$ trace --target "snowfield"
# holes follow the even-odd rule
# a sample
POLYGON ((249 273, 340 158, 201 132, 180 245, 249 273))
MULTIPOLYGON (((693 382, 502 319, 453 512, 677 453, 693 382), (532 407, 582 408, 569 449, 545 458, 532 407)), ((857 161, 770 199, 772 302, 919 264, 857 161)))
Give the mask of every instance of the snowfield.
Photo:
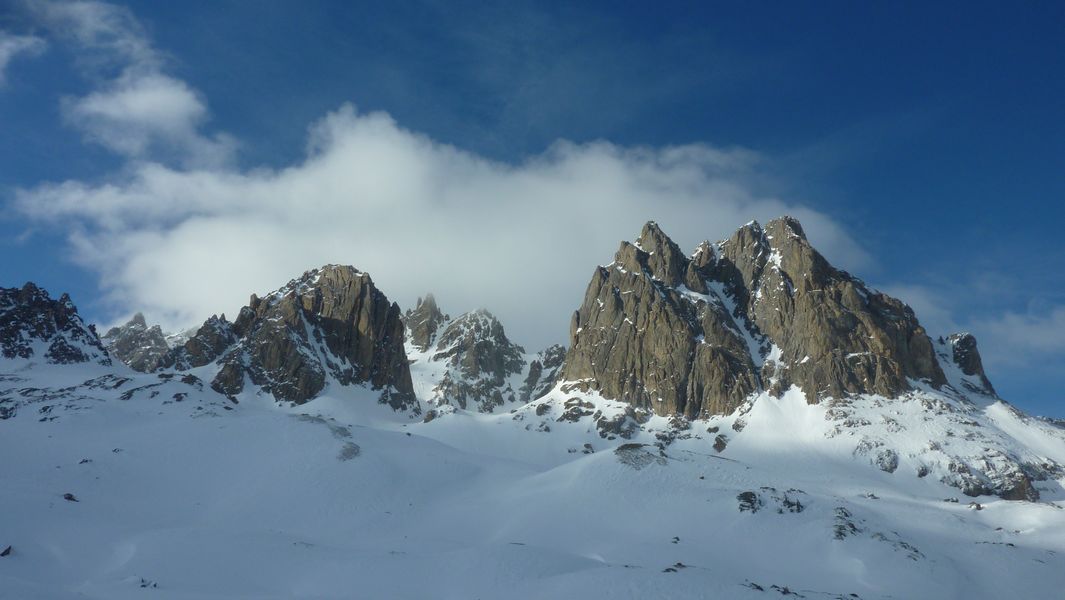
MULTIPOLYGON (((942 482, 950 461, 992 448, 1009 456, 1065 464, 1065 430, 1024 416, 1000 401, 972 403, 923 389, 896 401, 870 397, 812 405, 795 389, 778 398, 759 396, 735 414, 691 423, 635 413, 620 403, 566 391, 565 383, 528 405, 509 404, 492 415, 439 406, 429 422, 414 412, 394 412, 366 388, 331 385, 322 396, 302 406, 282 406, 249 390, 232 402, 207 387, 213 365, 186 373, 143 374, 118 366, 1 361, 0 371, 0 549, 12 548, 0 561, 0 598, 777 598, 1061 598, 1065 585, 1065 482, 1059 477, 1037 481, 1038 503, 969 496, 942 482), (896 455, 894 470, 886 470, 878 454, 888 448, 896 455)), ((427 393, 433 382, 420 381, 415 388, 427 393)))

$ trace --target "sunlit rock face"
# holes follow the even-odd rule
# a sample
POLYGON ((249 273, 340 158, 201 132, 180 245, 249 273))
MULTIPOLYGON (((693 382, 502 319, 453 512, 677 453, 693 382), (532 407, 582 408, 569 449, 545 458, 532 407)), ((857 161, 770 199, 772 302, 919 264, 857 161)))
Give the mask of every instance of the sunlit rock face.
POLYGON ((937 387, 947 383, 931 341, 910 308, 898 300, 867 287, 861 280, 831 266, 809 243, 798 221, 785 217, 771 221, 765 228, 753 221, 716 245, 705 241, 688 257, 653 222, 646 225, 635 243, 623 242, 611 264, 596 269, 581 306, 572 318, 570 349, 562 377, 578 386, 664 414, 682 414, 690 418, 731 412, 756 391, 766 390, 778 394, 792 385, 800 386, 810 401, 853 394, 876 394, 892 398, 911 389, 911 380, 937 387))

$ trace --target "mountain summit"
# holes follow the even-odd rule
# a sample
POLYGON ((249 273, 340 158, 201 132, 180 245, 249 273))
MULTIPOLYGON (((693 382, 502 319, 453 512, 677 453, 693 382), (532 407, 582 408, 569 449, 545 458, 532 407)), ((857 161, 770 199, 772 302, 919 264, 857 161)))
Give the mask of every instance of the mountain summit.
POLYGON ((247 379, 280 400, 303 403, 318 395, 332 381, 344 386, 362 382, 382 391, 383 399, 396 408, 412 405, 414 401, 412 382, 403 347, 404 331, 399 307, 377 289, 369 275, 349 266, 328 265, 311 271, 263 298, 253 295, 232 326, 232 332, 239 341, 219 359, 221 368, 211 385, 228 396, 241 393, 247 379))
MULTIPOLYGON (((911 309, 900 301, 868 287, 859 279, 831 266, 809 243, 799 222, 789 217, 772 220, 764 229, 754 221, 719 243, 704 242, 689 257, 653 222, 646 223, 636 243, 623 242, 611 264, 596 269, 582 304, 572 318, 571 343, 563 376, 581 387, 664 414, 680 413, 692 419, 731 412, 760 390, 778 395, 793 385, 802 389, 811 403, 823 398, 872 393, 892 398, 911 390, 916 382, 939 388, 948 384, 932 343, 911 309)), ((979 365, 974 341, 965 343, 966 361, 979 365)))

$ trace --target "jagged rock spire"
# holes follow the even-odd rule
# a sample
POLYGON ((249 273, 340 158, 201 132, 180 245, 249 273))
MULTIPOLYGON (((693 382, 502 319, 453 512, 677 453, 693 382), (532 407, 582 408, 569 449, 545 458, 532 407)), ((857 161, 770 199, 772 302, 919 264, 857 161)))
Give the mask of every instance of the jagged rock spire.
POLYGON ((753 220, 720 244, 702 244, 689 259, 653 222, 645 226, 636 244, 622 243, 612 265, 598 268, 571 326, 571 344, 563 376, 581 386, 663 413, 681 413, 691 417, 731 411, 753 392, 764 389, 777 393, 794 384, 803 389, 810 400, 864 392, 893 397, 910 389, 909 380, 922 380, 936 387, 946 383, 931 342, 909 306, 867 287, 862 281, 834 268, 811 246, 799 221, 785 216, 762 226, 753 220))
POLYGON ((422 298, 418 299, 416 307, 412 310, 408 310, 403 319, 410 341, 414 347, 421 351, 425 351, 435 343, 436 336, 440 327, 447 319, 443 312, 439 308, 434 297, 431 293, 422 298))

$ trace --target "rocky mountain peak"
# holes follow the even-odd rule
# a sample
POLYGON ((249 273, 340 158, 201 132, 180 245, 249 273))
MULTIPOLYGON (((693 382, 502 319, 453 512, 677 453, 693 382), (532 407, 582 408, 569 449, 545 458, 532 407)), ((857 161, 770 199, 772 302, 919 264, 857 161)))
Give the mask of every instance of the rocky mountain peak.
POLYGON ((752 220, 718 245, 705 243, 687 258, 654 222, 645 226, 636 245, 622 243, 614 264, 597 269, 571 327, 571 344, 563 376, 581 386, 662 413, 680 413, 690 417, 731 411, 755 391, 766 390, 779 394, 794 384, 802 389, 812 403, 820 398, 865 393, 894 397, 910 389, 911 379, 937 386, 947 383, 931 343, 909 306, 869 288, 860 280, 835 268, 810 244, 799 221, 784 216, 763 226, 752 220))
POLYGON ((6 359, 28 359, 39 358, 48 363, 57 364, 83 363, 92 362, 106 366, 111 365, 111 359, 98 337, 94 327, 84 323, 69 296, 65 293, 57 300, 53 300, 47 291, 28 281, 22 288, 0 288, 0 353, 6 359))
POLYGON ((422 351, 426 350, 434 344, 439 329, 449 318, 439 308, 434 297, 431 293, 422 298, 418 298, 415 308, 406 312, 403 319, 408 332, 409 340, 414 347, 422 351))
POLYGON ((964 332, 950 335, 945 342, 950 345, 950 359, 967 379, 974 380, 976 382, 966 381, 962 383, 963 387, 975 386, 978 392, 995 396, 995 391, 984 370, 976 339, 971 333, 964 332))
MULTIPOLYGON (((302 404, 320 393, 331 379, 340 385, 365 384, 382 391, 382 400, 397 408, 414 405, 413 388, 403 346, 404 330, 398 306, 377 289, 369 275, 349 266, 328 265, 308 272, 262 299, 253 295, 232 326, 232 334, 239 340, 221 359, 222 367, 212 385, 221 392, 232 395, 241 392, 246 378, 280 400, 302 404)), ((215 325, 223 336, 226 332, 220 319, 215 325)))
MULTIPOLYGON (((680 249, 678 245, 669 238, 654 221, 649 221, 644 226, 636 243, 635 261, 653 277, 667 285, 674 286, 683 280, 687 262, 687 258, 680 249)), ((628 261, 631 266, 635 268, 633 261, 628 261)))
POLYGON ((204 322, 183 344, 172 351, 173 358, 172 362, 178 369, 187 369, 201 367, 214 361, 224 354, 227 349, 238 341, 238 336, 232 323, 223 315, 213 315, 204 322))
POLYGON ((172 365, 171 352, 164 333, 158 325, 149 327, 143 314, 138 312, 124 325, 111 328, 103 337, 102 340, 110 354, 135 370, 143 372, 151 372, 163 367, 172 365))
POLYGON ((466 378, 488 377, 501 383, 507 376, 520 371, 524 365, 524 348, 510 341, 501 322, 491 313, 485 309, 479 309, 460 316, 453 321, 441 332, 437 346, 436 360, 446 358, 459 368, 466 378))
POLYGON ((565 352, 561 347, 549 348, 533 357, 526 354, 524 348, 509 339, 502 323, 487 309, 479 309, 466 313, 454 319, 442 314, 431 296, 420 300, 416 308, 407 312, 404 318, 408 326, 408 351, 427 401, 436 405, 451 405, 463 409, 491 412, 508 402, 528 401, 551 389, 555 384, 565 352))

